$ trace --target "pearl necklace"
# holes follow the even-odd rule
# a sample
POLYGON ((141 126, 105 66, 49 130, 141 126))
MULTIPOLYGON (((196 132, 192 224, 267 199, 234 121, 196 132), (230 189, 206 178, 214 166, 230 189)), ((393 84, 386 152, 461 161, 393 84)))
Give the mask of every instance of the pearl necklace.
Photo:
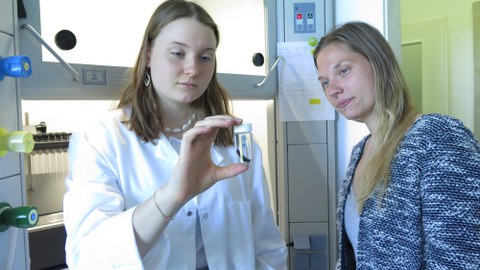
POLYGON ((166 134, 170 134, 171 133, 176 134, 182 132, 183 132, 189 129, 193 123, 195 119, 195 113, 191 113, 186 123, 181 126, 183 127, 179 128, 174 128, 172 129, 167 127, 163 128, 163 132, 166 134))

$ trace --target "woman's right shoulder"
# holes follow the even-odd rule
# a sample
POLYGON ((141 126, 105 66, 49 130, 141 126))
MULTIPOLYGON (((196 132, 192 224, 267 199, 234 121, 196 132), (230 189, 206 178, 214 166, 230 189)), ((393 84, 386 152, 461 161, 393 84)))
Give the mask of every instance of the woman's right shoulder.
POLYGON ((82 127, 80 127, 77 131, 73 132, 70 140, 73 144, 85 142, 99 149, 107 148, 114 145, 123 143, 130 140, 137 140, 136 136, 133 131, 130 130, 128 126, 128 111, 121 109, 114 109, 116 110, 107 111, 88 121, 84 122, 82 127))
POLYGON ((73 136, 100 137, 109 137, 115 134, 121 133, 128 132, 129 111, 125 109, 113 109, 115 110, 106 111, 94 118, 87 120, 80 124, 77 130, 73 132, 73 136))

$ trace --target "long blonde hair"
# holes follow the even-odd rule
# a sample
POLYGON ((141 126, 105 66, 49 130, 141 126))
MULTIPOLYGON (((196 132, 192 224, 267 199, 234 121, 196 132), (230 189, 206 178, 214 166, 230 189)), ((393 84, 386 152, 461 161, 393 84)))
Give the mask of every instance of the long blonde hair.
POLYGON ((378 130, 372 139, 374 152, 360 176, 362 183, 356 193, 360 211, 367 200, 378 188, 380 199, 386 195, 386 189, 390 179, 391 163, 396 153, 398 145, 415 120, 418 113, 411 99, 406 82, 393 52, 387 41, 377 29, 363 22, 349 22, 333 30, 322 38, 314 51, 315 66, 317 66, 316 60, 319 52, 329 44, 339 42, 347 45, 354 51, 364 56, 372 65, 375 83, 375 105, 373 111, 379 122, 378 130))
MULTIPOLYGON (((159 5, 151 17, 146 29, 138 56, 132 72, 132 76, 125 88, 118 104, 117 108, 131 107, 132 112, 130 119, 127 124, 144 142, 154 142, 160 136, 163 124, 159 106, 159 97, 150 83, 147 87, 143 82, 145 75, 151 71, 147 67, 147 52, 152 43, 159 34, 162 29, 171 22, 181 18, 192 18, 209 27, 214 31, 217 47, 219 43, 219 31, 217 25, 208 13, 199 5, 193 2, 181 0, 168 0, 159 5)), ((191 104, 191 108, 195 113, 197 119, 202 119, 208 116, 223 114, 231 115, 231 100, 226 90, 220 83, 217 78, 215 64, 215 70, 205 93, 191 104)), ((220 129, 215 140, 215 144, 226 145, 233 145, 233 130, 229 129, 220 129)))

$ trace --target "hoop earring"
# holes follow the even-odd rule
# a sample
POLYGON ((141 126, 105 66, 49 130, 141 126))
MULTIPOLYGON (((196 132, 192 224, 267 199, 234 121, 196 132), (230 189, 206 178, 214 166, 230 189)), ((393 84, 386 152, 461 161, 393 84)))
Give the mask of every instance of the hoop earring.
POLYGON ((149 72, 145 73, 144 80, 144 84, 147 88, 149 86, 151 82, 151 78, 149 74, 147 73, 149 72))

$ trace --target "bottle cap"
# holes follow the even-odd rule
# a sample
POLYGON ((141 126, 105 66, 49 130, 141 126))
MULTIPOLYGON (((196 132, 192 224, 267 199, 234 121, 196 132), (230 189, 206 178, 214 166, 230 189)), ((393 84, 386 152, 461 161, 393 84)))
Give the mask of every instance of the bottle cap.
POLYGON ((33 139, 33 135, 29 132, 21 131, 7 132, 7 130, 3 128, 0 128, 0 158, 6 155, 8 151, 19 153, 29 153, 33 150, 35 143, 33 139))
POLYGON ((38 209, 34 206, 21 206, 12 208, 8 203, 1 202, 0 205, 1 212, 0 213, 0 232, 4 231, 11 226, 19 228, 30 228, 35 226, 38 222, 38 209))
POLYGON ((234 133, 247 133, 252 131, 252 125, 249 123, 245 124, 244 124, 237 126, 234 127, 234 133))
POLYGON ((0 57, 0 80, 3 80, 4 76, 19 77, 28 77, 32 74, 31 65, 31 60, 26 56, 11 56, 4 58, 0 57))

